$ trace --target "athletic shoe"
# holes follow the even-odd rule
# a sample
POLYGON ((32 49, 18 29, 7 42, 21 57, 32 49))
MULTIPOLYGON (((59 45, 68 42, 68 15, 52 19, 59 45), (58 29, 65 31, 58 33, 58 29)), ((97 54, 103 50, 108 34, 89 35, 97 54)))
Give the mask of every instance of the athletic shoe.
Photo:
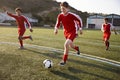
POLYGON ((78 49, 77 54, 80 55, 80 51, 78 46, 78 49))
POLYGON ((23 49, 26 49, 22 46, 18 48, 22 50, 23 49))
POLYGON ((60 66, 64 66, 66 63, 62 61, 59 63, 60 66))
POLYGON ((109 48, 108 46, 106 49, 106 52, 109 48))
POLYGON ((31 37, 30 35, 30 40, 33 41, 32 35, 31 37))

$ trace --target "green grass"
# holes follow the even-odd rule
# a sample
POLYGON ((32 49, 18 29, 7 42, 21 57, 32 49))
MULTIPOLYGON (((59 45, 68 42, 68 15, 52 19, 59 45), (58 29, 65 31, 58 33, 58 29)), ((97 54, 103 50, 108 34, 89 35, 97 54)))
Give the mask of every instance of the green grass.
MULTIPOLYGON (((104 63, 86 59, 75 56, 69 55, 69 59, 67 64, 64 67, 58 66, 58 64, 61 59, 63 53, 53 52, 55 51, 44 50, 40 48, 39 49, 35 48, 32 48, 25 46, 27 48, 24 50, 20 50, 18 49, 18 45, 6 44, 0 44, 0 80, 119 80, 120 78, 119 73, 120 75, 120 67, 116 67, 109 64, 104 63), (50 69, 46 69, 44 68, 42 63, 44 59, 49 59, 53 60, 54 64, 54 66, 50 69)), ((102 34, 100 31, 96 30, 85 30, 83 35, 81 36, 75 40, 75 44, 80 46, 81 52, 87 54, 98 56, 114 60, 119 61, 120 61, 120 57, 119 53, 120 51, 119 47, 120 43, 120 35, 116 35, 112 34, 111 37, 110 41, 111 43, 111 47, 109 51, 105 51, 104 49, 104 45, 102 39, 102 34)), ((30 33, 28 30, 25 35, 29 35, 29 34, 33 36, 34 41, 26 40, 24 43, 33 45, 44 46, 63 49, 63 45, 65 40, 63 36, 63 31, 61 30, 60 29, 58 35, 54 35, 53 32, 55 30, 51 29, 35 28, 33 33, 30 33)), ((17 28, 0 27, 0 42, 5 42, 18 43, 17 36, 17 28)))

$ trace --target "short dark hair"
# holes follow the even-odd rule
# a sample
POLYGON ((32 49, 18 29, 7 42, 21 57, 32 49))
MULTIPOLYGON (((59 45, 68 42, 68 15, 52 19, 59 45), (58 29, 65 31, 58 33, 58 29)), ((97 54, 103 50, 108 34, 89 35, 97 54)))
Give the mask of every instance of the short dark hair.
POLYGON ((18 6, 15 10, 15 11, 19 11, 22 12, 22 9, 19 7, 18 6))
POLYGON ((60 5, 61 6, 68 8, 69 6, 70 5, 66 2, 61 2, 60 5))
POLYGON ((108 18, 104 18, 104 20, 108 21, 108 18))

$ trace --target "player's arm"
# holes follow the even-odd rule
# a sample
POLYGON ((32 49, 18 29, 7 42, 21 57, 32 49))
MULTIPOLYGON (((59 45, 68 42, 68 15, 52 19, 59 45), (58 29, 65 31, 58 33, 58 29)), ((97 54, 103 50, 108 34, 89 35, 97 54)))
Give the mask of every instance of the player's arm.
POLYGON ((8 10, 4 7, 3 9, 6 14, 12 17, 16 18, 16 15, 13 14, 7 11, 8 10))
POLYGON ((54 30, 54 34, 57 34, 58 33, 58 29, 60 26, 61 18, 60 20, 60 15, 58 15, 56 23, 54 30))
POLYGON ((29 28, 30 32, 33 32, 33 30, 30 23, 27 18, 26 19, 23 15, 25 21, 27 24, 29 28))
POLYGON ((102 23, 101 31, 104 32, 103 25, 102 23))
POLYGON ((79 32, 80 30, 80 34, 83 34, 82 30, 83 24, 82 25, 82 20, 78 15, 74 15, 73 17, 75 21, 76 20, 77 21, 79 32))
POLYGON ((115 34, 116 36, 117 34, 117 33, 115 28, 111 23, 111 27, 115 34))

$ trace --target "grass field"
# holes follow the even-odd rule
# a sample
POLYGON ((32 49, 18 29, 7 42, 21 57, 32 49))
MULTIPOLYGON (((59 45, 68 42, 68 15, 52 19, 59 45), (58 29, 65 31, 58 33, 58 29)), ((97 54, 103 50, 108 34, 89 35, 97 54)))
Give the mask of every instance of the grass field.
MULTIPOLYGON (((59 66, 58 64, 61 59, 63 53, 49 50, 41 48, 39 46, 49 47, 59 49, 63 49, 63 45, 65 40, 63 36, 63 31, 61 30, 60 29, 58 35, 54 35, 53 32, 55 30, 51 29, 39 28, 34 28, 34 33, 30 33, 27 29, 27 31, 25 35, 32 35, 34 40, 32 41, 28 40, 24 41, 25 44, 29 44, 30 45, 29 47, 25 45, 26 49, 24 50, 19 50, 18 47, 19 47, 17 37, 17 28, 1 27, 0 28, 0 80, 120 80, 120 67, 118 67, 108 64, 96 61, 83 58, 76 56, 69 55, 69 59, 67 64, 63 67, 59 66), (42 63, 44 59, 49 59, 53 60, 54 66, 50 69, 46 69, 44 68, 42 63), (34 45, 37 45, 38 47, 30 47, 34 45), (7 44, 7 42, 11 43, 12 44, 7 44)), ((109 51, 105 51, 105 48, 102 39, 102 35, 101 31, 97 30, 84 30, 84 34, 79 36, 75 41, 75 44, 80 46, 80 48, 81 52, 86 54, 93 55, 113 60, 120 62, 120 35, 116 35, 112 34, 110 40, 111 44, 110 49, 109 51)))

